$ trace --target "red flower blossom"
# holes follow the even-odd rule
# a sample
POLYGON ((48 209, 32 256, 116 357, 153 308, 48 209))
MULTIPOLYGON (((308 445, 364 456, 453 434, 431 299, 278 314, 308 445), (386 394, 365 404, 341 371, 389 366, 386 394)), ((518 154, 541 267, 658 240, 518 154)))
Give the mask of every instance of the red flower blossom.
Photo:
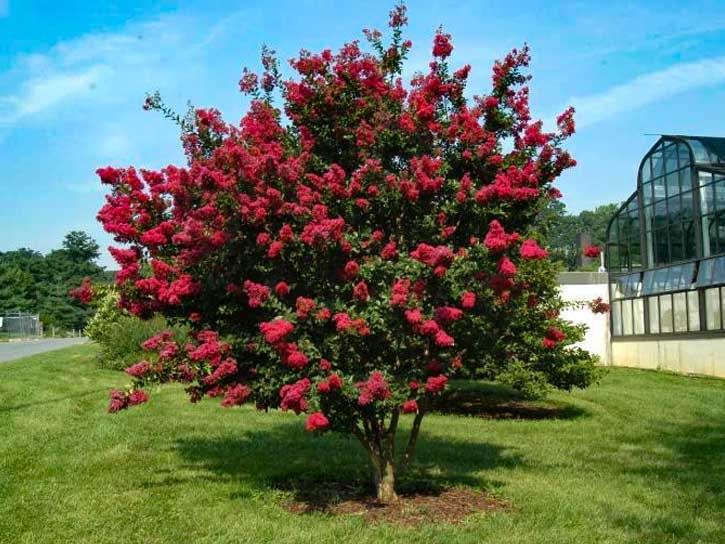
POLYGON ((322 431, 329 427, 330 423, 327 417, 321 412, 316 412, 309 415, 306 421, 305 425, 305 429, 307 432, 322 431))
POLYGON ((459 320, 463 315, 463 311, 457 308, 453 307, 440 307, 435 309, 435 320, 441 323, 446 323, 459 320))
POLYGON ((476 303, 476 296, 474 292, 467 291, 462 294, 461 299, 461 306, 465 309, 470 309, 474 307, 476 303))
POLYGON ((584 247, 583 252, 584 256, 591 258, 595 258, 599 256, 601 252, 601 248, 597 246, 588 246, 584 247))
POLYGON ((70 296, 79 300, 83 304, 89 304, 93 297, 93 293, 91 281, 90 277, 85 276, 83 279, 80 287, 70 290, 69 293, 70 296))
POLYGON ((391 392, 387 383, 381 372, 377 371, 373 371, 366 382, 361 382, 356 385, 360 392, 358 398, 358 404, 361 406, 366 406, 376 400, 383 400, 391 396, 391 392))
POLYGON ((276 344, 283 340, 286 336, 294 330, 293 324, 281 318, 268 322, 264 322, 259 325, 259 328, 267 342, 271 344, 276 344))
POLYGON ((144 377, 151 369, 151 365, 148 361, 144 360, 129 367, 125 369, 125 373, 131 376, 139 378, 144 377))
POLYGON ((520 248, 520 254, 522 258, 529 260, 538 260, 546 258, 548 256, 548 252, 544 249, 540 247, 536 241, 532 239, 530 239, 523 242, 520 248))
POLYGON ((443 391, 447 385, 448 379, 445 375, 441 374, 442 375, 428 377, 426 382, 425 391, 431 394, 437 394, 443 391))
POLYGON ((566 336, 561 330, 554 326, 549 326, 546 332, 545 337, 542 341, 542 345, 547 349, 551 349, 564 340, 565 340, 566 336))
POLYGON ((451 55, 453 48, 450 42, 451 35, 445 34, 439 30, 436 34, 434 40, 433 55, 436 57, 445 58, 451 55))
POLYGON ((405 310, 405 317, 407 322, 411 324, 417 324, 421 322, 423 318, 422 312, 418 309, 405 310))
POLYGON ((135 406, 147 402, 149 398, 147 393, 142 390, 133 390, 128 396, 128 406, 135 406))
POLYGON ((310 298, 299 296, 296 301, 296 314, 299 319, 302 320, 306 319, 308 316, 316 306, 316 302, 310 298))
POLYGON ((499 253, 505 251, 514 242, 519 238, 518 234, 507 234, 501 224, 497 220, 493 220, 489 225, 489 229, 484 240, 484 244, 490 251, 499 253))
POLYGON ((248 305, 252 308, 257 308, 264 304, 264 303, 269 297, 269 288, 263 285, 253 282, 249 280, 245 280, 243 284, 243 289, 248 298, 248 305))
POLYGON ((597 298, 589 302, 589 307, 592 312, 596 314, 603 314, 609 312, 610 308, 609 304, 605 303, 601 297, 597 297, 597 298))
POLYGON ((409 292, 410 288, 410 280, 406 279, 398 280, 393 284, 390 300, 391 306, 404 306, 408 301, 409 292))
POLYGON ((450 347, 454 345, 454 338, 449 335, 442 329, 435 334, 435 338, 434 340, 436 345, 440 347, 450 347))
POLYGON ((280 407, 283 411, 292 410, 297 414, 306 411, 308 404, 305 397, 311 388, 310 379, 304 378, 292 384, 285 385, 281 388, 279 393, 281 398, 280 407))
POLYGON ((369 293, 367 285, 364 281, 356 284, 353 290, 353 297, 358 300, 362 301, 366 301, 369 297, 369 293))
POLYGON ((498 263, 498 270, 501 275, 508 278, 515 276, 517 269, 513 262, 506 256, 502 256, 498 263))
POLYGON ((417 413, 419 409, 418 404, 416 400, 408 400, 403 403, 402 407, 402 411, 404 414, 417 413))
POLYGON ((278 282, 275 287, 274 289, 277 296, 282 297, 283 297, 289 294, 290 290, 289 285, 285 282, 278 282))
POLYGON ((360 267, 358 263, 354 261, 348 261, 344 268, 344 275, 345 279, 350 280, 354 278, 358 274, 360 267))
POLYGON ((247 399, 251 396, 252 392, 251 388, 243 384, 236 384, 227 388, 224 395, 224 398, 220 404, 224 407, 238 406, 245 403, 247 399))

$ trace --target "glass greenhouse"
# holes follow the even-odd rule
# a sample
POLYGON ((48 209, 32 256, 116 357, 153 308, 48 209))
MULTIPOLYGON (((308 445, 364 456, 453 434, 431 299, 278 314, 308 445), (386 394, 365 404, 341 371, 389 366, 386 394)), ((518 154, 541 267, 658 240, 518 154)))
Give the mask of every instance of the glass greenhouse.
POLYGON ((723 335, 725 312, 725 138, 665 135, 660 138, 644 157, 639 167, 637 189, 619 209, 611 220, 607 232, 606 257, 609 271, 612 337, 631 337, 657 335, 723 335))

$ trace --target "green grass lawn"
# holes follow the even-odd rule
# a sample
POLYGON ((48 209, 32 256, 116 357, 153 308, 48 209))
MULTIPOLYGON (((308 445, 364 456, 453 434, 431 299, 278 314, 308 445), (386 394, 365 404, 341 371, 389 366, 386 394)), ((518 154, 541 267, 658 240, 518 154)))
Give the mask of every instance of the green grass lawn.
POLYGON ((485 419, 452 415, 430 415, 424 422, 417 463, 426 478, 481 488, 513 503, 510 511, 472 516, 463 524, 452 527, 434 523, 418 528, 367 524, 357 516, 295 515, 283 509, 280 483, 302 477, 319 481, 366 479, 368 470, 358 444, 338 436, 310 437, 302 431, 302 420, 291 414, 255 412, 251 407, 227 410, 210 401, 191 406, 180 387, 168 387, 153 395, 149 404, 115 415, 106 414, 108 388, 126 383, 123 374, 94 367, 94 346, 79 346, 0 365, 0 541, 14 544, 54 542, 195 543, 391 542, 412 543, 606 543, 725 542, 725 381, 615 368, 591 390, 551 396, 562 417, 537 420, 485 419))

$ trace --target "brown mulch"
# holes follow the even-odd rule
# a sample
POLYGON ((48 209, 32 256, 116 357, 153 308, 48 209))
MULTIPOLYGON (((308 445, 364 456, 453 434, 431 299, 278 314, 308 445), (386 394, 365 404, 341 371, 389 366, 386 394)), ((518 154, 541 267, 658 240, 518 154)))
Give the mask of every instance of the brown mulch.
POLYGON ((329 482, 322 485, 314 485, 297 488, 293 499, 284 505, 287 510, 296 514, 323 513, 330 515, 360 515, 369 523, 384 522, 408 526, 416 526, 434 523, 460 524, 466 517, 475 513, 511 510, 511 504, 482 492, 467 488, 457 487, 440 490, 421 490, 399 493, 399 501, 389 504, 381 504, 367 491, 363 491, 358 487, 340 482, 329 482))

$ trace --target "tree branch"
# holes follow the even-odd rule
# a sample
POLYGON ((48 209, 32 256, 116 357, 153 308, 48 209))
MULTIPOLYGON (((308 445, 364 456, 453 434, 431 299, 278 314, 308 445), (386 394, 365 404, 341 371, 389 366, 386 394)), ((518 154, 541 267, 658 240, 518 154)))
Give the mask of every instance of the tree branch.
POLYGON ((418 413, 416 414, 410 434, 407 446, 399 463, 398 472, 401 475, 408 470, 415 455, 417 440, 420 430, 422 420, 425 414, 424 408, 420 408, 418 413))

